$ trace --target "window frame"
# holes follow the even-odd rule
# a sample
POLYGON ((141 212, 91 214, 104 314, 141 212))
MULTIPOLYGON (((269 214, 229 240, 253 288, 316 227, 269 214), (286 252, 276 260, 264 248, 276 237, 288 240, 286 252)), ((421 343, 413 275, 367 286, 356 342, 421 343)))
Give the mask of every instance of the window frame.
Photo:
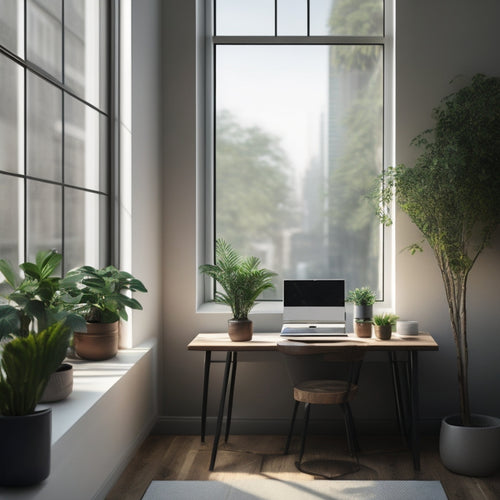
POLYGON ((30 180, 61 188, 61 211, 58 215, 61 226, 61 251, 62 255, 61 272, 65 270, 65 200, 64 191, 66 187, 85 193, 90 193, 106 197, 106 219, 105 223, 108 240, 102 253, 103 265, 110 263, 119 264, 120 257, 119 244, 120 239, 119 200, 119 168, 120 164, 119 145, 119 101, 120 97, 119 78, 120 43, 120 0, 108 0, 106 48, 107 58, 106 106, 96 105, 82 97, 65 82, 65 46, 64 1, 61 0, 62 17, 61 34, 61 81, 27 58, 28 43, 27 20, 29 14, 27 3, 24 2, 22 23, 24 32, 22 36, 22 57, 0 43, 0 54, 14 63, 22 73, 23 94, 18 101, 22 100, 24 118, 18 133, 23 136, 22 167, 22 172, 1 171, 2 175, 18 179, 24 184, 23 211, 19 223, 23 227, 22 236, 19 240, 19 262, 28 261, 28 198, 27 187, 30 180), (105 131, 107 148, 105 165, 107 165, 106 178, 107 191, 69 184, 64 177, 64 167, 61 180, 51 180, 43 176, 29 175, 28 170, 28 160, 27 141, 29 124, 27 119, 28 81, 31 75, 41 79, 55 89, 60 92, 62 109, 61 140, 61 165, 64 166, 65 158, 65 103, 68 95, 87 108, 94 110, 99 117, 105 116, 108 121, 105 131))
MULTIPOLYGON (((214 0, 206 2, 198 0, 197 9, 197 31, 200 35, 197 50, 198 95, 197 112, 197 125, 198 149, 197 180, 198 200, 197 217, 197 312, 221 312, 226 311, 224 307, 213 303, 215 284, 205 276, 200 276, 198 265, 214 261, 215 253, 215 82, 215 51, 217 45, 381 45, 383 50, 383 153, 382 170, 395 163, 395 0, 384 0, 384 19, 383 34, 378 36, 323 36, 309 35, 310 27, 309 19, 307 25, 307 34, 302 36, 277 35, 278 24, 277 17, 278 6, 276 0, 274 8, 274 35, 264 36, 216 35, 214 0)), ((381 226, 381 270, 382 296, 375 304, 376 310, 388 310, 394 308, 395 275, 394 226, 387 227, 381 226)), ((259 313, 281 313, 283 300, 268 300, 257 303, 252 312, 259 313)), ((308 17, 309 17, 309 1, 307 1, 308 17)))

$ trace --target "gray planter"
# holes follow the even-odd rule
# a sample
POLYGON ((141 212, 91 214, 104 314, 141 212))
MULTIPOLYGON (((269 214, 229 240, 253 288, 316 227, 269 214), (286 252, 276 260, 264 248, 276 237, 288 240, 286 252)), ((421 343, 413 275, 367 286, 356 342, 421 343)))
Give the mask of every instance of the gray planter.
POLYGON ((442 419, 440 437, 440 453, 441 459, 446 468, 453 472, 469 476, 490 476, 500 470, 500 418, 482 415, 472 415, 472 427, 466 427, 461 425, 460 415, 452 415, 442 419))
POLYGON ((354 319, 372 319, 373 315, 373 305, 354 305, 354 319))

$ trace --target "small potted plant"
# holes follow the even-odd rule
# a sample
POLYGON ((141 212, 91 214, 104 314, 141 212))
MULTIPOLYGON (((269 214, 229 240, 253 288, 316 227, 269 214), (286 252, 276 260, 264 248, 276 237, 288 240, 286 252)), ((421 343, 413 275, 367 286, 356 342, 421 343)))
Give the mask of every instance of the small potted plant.
POLYGON ((370 319, 354 319, 354 333, 359 337, 365 339, 369 339, 372 335, 372 329, 373 321, 370 319))
POLYGON ((215 291, 214 302, 230 306, 233 316, 228 323, 228 332, 232 341, 246 341, 251 340, 253 333, 253 326, 252 321, 248 319, 248 314, 254 305, 257 299, 264 290, 275 287, 270 279, 277 274, 265 268, 260 268, 260 260, 256 257, 248 257, 244 258, 235 251, 230 244, 221 239, 216 240, 216 260, 215 265, 207 264, 200 266, 200 272, 214 279, 222 287, 223 291, 215 291))
POLYGON ((365 287, 357 288, 349 291, 346 301, 354 303, 354 319, 364 319, 368 320, 372 318, 373 314, 373 305, 376 300, 376 295, 374 291, 367 286, 363 286, 365 287))
POLYGON ((36 256, 35 262, 25 262, 19 265, 24 277, 19 276, 14 270, 10 263, 0 258, 0 273, 4 278, 4 286, 11 291, 4 296, 9 303, 0 305, 0 338, 6 335, 26 336, 32 331, 42 330, 51 324, 64 319, 69 327, 81 326, 83 322, 80 316, 71 312, 64 304, 64 299, 60 294, 60 278, 54 274, 63 256, 54 250, 48 251, 39 251, 36 256))
POLYGON ((42 481, 50 474, 51 434, 51 407, 37 412, 36 406, 40 400, 50 377, 61 364, 66 354, 72 330, 62 321, 52 325, 38 333, 30 333, 22 337, 10 336, 2 339, 0 366, 0 441, 2 445, 2 452, 0 456, 0 486, 28 486, 42 481))
POLYGON ((395 314, 386 313, 382 314, 373 316, 373 326, 376 339, 377 338, 380 340, 388 340, 391 338, 393 326, 394 326, 398 318, 395 314))
POLYGON ((354 332, 358 337, 363 338, 370 338, 372 335, 372 327, 373 323, 371 319, 354 319, 354 332))
POLYGON ((141 281, 135 278, 129 273, 119 270, 113 266, 97 269, 91 266, 83 266, 67 273, 60 283, 62 294, 71 298, 65 302, 70 305, 72 311, 82 315, 86 322, 86 331, 74 331, 74 346, 76 354, 84 359, 93 360, 104 360, 115 356, 118 350, 119 320, 128 321, 127 307, 138 310, 142 309, 141 304, 134 298, 127 296, 124 291, 133 291, 148 292, 141 281))
MULTIPOLYGON (((59 289, 60 278, 54 275, 63 256, 52 249, 48 251, 39 251, 36 256, 35 262, 24 262, 18 266, 24 274, 21 278, 7 261, 0 259, 0 272, 4 278, 4 288, 10 290, 5 296, 9 303, 0 305, 0 338, 12 335, 26 337, 32 332, 36 333, 59 321, 64 320, 66 325, 72 330, 76 328, 82 328, 85 323, 80 316, 68 310, 59 289)), ((52 402, 64 399, 73 391, 73 366, 65 361, 51 376, 40 402, 52 402)))

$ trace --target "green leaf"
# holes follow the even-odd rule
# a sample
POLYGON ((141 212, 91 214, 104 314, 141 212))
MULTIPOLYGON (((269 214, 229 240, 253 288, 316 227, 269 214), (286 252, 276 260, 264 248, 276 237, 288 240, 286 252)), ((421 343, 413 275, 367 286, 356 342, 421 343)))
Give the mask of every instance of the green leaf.
POLYGON ((16 334, 20 331, 21 324, 19 311, 15 308, 9 305, 0 305, 0 338, 4 337, 10 334, 16 334))
POLYGON ((11 288, 15 289, 19 280, 18 276, 16 275, 11 266, 6 260, 2 259, 0 259, 0 271, 3 275, 5 279, 5 281, 9 284, 11 288))

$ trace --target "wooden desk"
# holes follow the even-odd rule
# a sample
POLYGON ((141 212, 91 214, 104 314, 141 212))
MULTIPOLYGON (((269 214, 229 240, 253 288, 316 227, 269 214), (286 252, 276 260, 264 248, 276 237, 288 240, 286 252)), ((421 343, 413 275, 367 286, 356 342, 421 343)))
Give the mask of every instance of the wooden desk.
MULTIPOLYGON (((417 426, 418 418, 418 351, 435 351, 440 348, 429 333, 421 333, 417 336, 401 338, 395 333, 389 341, 381 341, 375 338, 365 339, 358 338, 353 334, 349 334, 347 339, 332 338, 312 339, 306 342, 296 340, 292 342, 304 346, 304 350, 309 354, 318 354, 326 350, 337 349, 354 346, 367 351, 387 351, 392 369, 394 391, 398 421, 401 433, 408 438, 412 453, 415 470, 420 470, 420 457, 417 426), (403 391, 407 395, 408 409, 404 408, 402 395, 403 391), (406 359, 398 360, 397 352, 407 353, 406 359), (400 366, 402 362, 405 368, 401 373, 400 366), (402 383, 401 376, 406 379, 406 383, 402 383)), ((227 441, 230 429, 238 351, 278 351, 280 343, 293 341, 280 337, 279 333, 254 333, 251 342, 232 342, 226 333, 200 333, 188 344, 188 350, 205 351, 201 431, 201 440, 205 439, 207 401, 210 367, 212 362, 211 355, 212 351, 226 352, 225 367, 215 434, 209 470, 214 468, 222 426, 226 401, 228 384, 230 380, 225 439, 227 441)))

